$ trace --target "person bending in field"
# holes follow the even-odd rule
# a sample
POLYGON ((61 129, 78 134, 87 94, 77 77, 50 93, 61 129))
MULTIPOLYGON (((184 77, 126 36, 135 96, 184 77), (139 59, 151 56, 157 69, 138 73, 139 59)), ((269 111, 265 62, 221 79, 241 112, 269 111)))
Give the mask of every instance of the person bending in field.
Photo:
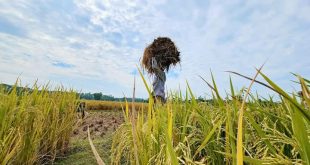
POLYGON ((153 84, 152 82, 153 88, 153 97, 155 102, 160 101, 161 103, 165 103, 166 102, 165 95, 165 89, 166 75, 164 71, 164 69, 160 68, 157 63, 156 59, 153 57, 152 56, 151 62, 151 66, 155 73, 154 75, 153 84))

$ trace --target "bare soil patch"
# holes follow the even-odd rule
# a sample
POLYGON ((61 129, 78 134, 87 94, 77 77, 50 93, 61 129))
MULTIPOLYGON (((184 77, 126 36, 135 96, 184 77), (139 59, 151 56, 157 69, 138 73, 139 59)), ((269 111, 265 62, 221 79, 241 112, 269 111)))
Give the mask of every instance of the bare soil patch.
POLYGON ((123 114, 121 110, 105 110, 101 111, 99 110, 95 110, 93 111, 87 111, 87 115, 84 119, 80 119, 75 128, 72 134, 72 137, 75 138, 86 139, 87 137, 87 128, 89 127, 92 139, 103 137, 108 134, 110 134, 114 132, 124 121, 124 119, 123 114))

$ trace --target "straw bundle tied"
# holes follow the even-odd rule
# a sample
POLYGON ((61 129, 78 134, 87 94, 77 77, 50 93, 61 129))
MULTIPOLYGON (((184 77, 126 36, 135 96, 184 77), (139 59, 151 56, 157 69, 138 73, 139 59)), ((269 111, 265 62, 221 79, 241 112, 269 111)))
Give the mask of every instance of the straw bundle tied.
POLYGON ((145 48, 142 61, 142 65, 144 69, 146 69, 149 74, 154 74, 155 72, 151 65, 151 60, 153 56, 156 60, 158 65, 162 70, 166 70, 168 72, 170 67, 173 65, 174 66, 180 62, 181 61, 180 57, 180 53, 174 43, 170 38, 166 37, 159 37, 153 41, 150 45, 145 48))

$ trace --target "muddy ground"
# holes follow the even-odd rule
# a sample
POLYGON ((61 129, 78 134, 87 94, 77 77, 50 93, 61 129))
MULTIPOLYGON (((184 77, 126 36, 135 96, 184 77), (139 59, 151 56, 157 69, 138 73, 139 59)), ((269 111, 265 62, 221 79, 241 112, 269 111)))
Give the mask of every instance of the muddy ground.
POLYGON ((87 131, 88 125, 90 129, 91 137, 96 148, 100 156, 106 164, 110 164, 111 154, 111 148, 113 136, 114 131, 124 122, 123 113, 121 110, 94 110, 90 111, 87 111, 87 115, 83 120, 79 120, 73 131, 70 143, 68 152, 65 156, 57 158, 54 164, 59 165, 88 165, 97 164, 96 160, 93 154, 87 138, 87 131))
POLYGON ((87 137, 87 128, 89 127, 92 139, 103 137, 107 134, 110 134, 116 130, 124 121, 123 113, 119 110, 113 111, 115 110, 101 110, 103 111, 98 110, 94 110, 92 111, 87 111, 87 114, 85 118, 78 121, 77 125, 74 130, 72 136, 74 138, 79 138, 86 139, 87 137))

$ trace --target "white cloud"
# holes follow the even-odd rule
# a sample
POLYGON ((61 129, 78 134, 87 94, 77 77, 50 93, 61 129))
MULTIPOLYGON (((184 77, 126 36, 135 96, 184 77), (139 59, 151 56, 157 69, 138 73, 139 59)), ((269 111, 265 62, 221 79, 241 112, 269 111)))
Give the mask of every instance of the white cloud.
MULTIPOLYGON (((233 70, 249 75, 254 75, 255 71, 254 67, 258 67, 268 58, 264 71, 283 86, 289 89, 291 84, 289 72, 297 72, 309 78, 310 61, 309 56, 310 49, 309 45, 310 5, 307 1, 229 1, 225 2, 211 1, 155 1, 109 1, 83 0, 55 2, 51 0, 43 2, 28 1, 0 2, 0 19, 5 19, 25 31, 26 37, 13 35, 0 32, 0 58, 0 81, 12 83, 20 73, 28 80, 38 78, 44 81, 50 80, 61 81, 65 84, 69 84, 79 89, 108 92, 121 97, 123 91, 128 95, 130 94, 133 78, 131 74, 136 68, 145 46, 158 36, 169 36, 175 41, 182 54, 182 67, 174 69, 178 76, 170 77, 167 82, 168 89, 178 89, 180 85, 183 90, 186 85, 185 80, 188 80, 197 96, 210 91, 203 82, 199 79, 198 75, 206 76, 210 81, 209 70, 211 68, 224 94, 224 88, 228 90, 228 74, 222 71, 233 70), (56 61, 75 67, 69 68, 61 68, 53 65, 56 61)), ((238 87, 249 84, 246 80, 234 79, 238 87)), ((146 91, 138 88, 138 96, 146 96, 146 91)), ((142 82, 138 80, 138 85, 142 86, 142 82)), ((261 93, 267 93, 264 89, 261 93)))

